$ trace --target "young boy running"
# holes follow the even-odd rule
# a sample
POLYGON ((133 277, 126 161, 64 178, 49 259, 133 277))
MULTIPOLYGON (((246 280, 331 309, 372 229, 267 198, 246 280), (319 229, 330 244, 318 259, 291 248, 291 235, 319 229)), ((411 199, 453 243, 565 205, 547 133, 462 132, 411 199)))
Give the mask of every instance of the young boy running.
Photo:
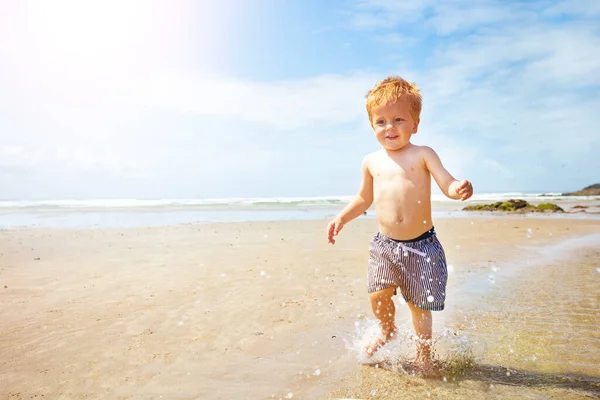
POLYGON ((391 76, 378 83, 367 95, 366 105, 368 116, 376 138, 383 148, 366 156, 362 163, 362 182, 358 195, 327 226, 328 241, 332 244, 344 225, 361 215, 374 203, 379 230, 370 242, 367 281, 367 287, 372 308, 381 329, 381 335, 366 347, 366 356, 370 357, 396 333, 395 309, 392 297, 399 288, 411 311, 413 325, 417 336, 417 363, 428 370, 431 366, 432 311, 443 311, 446 294, 447 272, 445 253, 436 236, 431 216, 431 175, 445 196, 457 200, 465 200, 472 196, 473 190, 472 184, 467 180, 457 181, 444 167, 435 151, 429 147, 413 145, 410 141, 412 135, 417 133, 422 105, 420 89, 400 77, 391 76))

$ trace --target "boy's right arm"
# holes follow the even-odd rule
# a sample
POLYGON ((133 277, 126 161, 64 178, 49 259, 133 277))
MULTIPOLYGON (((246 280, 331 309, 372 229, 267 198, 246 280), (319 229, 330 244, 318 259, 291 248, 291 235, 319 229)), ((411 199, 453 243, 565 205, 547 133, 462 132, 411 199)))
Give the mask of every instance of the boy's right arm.
POLYGON ((328 242, 335 245, 335 238, 346 223, 347 223, 361 215, 370 207, 373 201, 373 178, 369 170, 368 162, 368 158, 364 158, 362 164, 362 180, 359 192, 355 197, 338 215, 335 219, 328 224, 327 230, 328 242))

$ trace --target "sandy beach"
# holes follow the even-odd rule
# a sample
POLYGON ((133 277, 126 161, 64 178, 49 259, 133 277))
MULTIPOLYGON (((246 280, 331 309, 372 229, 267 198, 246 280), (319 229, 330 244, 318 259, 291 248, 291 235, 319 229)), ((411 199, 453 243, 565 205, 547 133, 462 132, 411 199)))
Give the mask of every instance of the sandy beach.
MULTIPOLYGON (((377 229, 375 219, 358 219, 345 227, 334 247, 325 243, 326 220, 197 224, 167 227, 115 229, 25 229, 0 231, 0 399, 250 399, 285 398, 303 399, 351 398, 421 398, 512 398, 520 393, 561 398, 586 398, 600 394, 599 315, 600 263, 600 220, 515 216, 437 219, 435 227, 451 266, 446 311, 434 314, 434 335, 448 330, 469 342, 475 367, 458 375, 429 379, 398 373, 382 367, 361 365, 357 356, 362 333, 374 326, 365 286, 368 242, 377 229)), ((408 308, 398 303, 397 324, 404 329, 410 328, 408 308)), ((441 351, 452 351, 455 343, 441 338, 441 351)))

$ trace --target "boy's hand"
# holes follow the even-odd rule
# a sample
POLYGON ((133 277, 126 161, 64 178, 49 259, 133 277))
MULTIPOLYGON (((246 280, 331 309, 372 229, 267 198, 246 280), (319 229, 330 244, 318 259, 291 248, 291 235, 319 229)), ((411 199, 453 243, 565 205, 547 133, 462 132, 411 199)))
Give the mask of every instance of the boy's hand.
POLYGON ((328 224, 327 231, 327 233, 328 243, 333 244, 335 244, 335 240, 334 237, 338 235, 338 234, 341 230, 344 224, 343 223, 340 218, 336 218, 328 224))
POLYGON ((461 200, 463 201, 471 197, 473 193, 473 189, 472 185, 469 181, 465 180, 459 182, 458 186, 456 189, 457 193, 461 196, 461 200))

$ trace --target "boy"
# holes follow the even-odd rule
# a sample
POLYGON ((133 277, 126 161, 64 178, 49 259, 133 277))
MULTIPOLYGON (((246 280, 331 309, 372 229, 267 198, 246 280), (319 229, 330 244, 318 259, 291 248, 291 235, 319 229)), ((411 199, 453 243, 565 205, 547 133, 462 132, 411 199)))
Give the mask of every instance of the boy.
POLYGON ((435 151, 428 147, 413 145, 410 141, 412 135, 417 133, 422 102, 419 88, 397 76, 390 76, 377 84, 367 95, 366 105, 368 116, 376 138, 383 148, 366 156, 362 163, 362 181, 358 195, 338 215, 327 227, 328 242, 335 245, 335 238, 346 223, 361 215, 374 203, 379 229, 370 242, 367 281, 367 287, 372 308, 381 329, 381 335, 366 347, 366 356, 370 357, 395 334, 395 309, 392 297, 399 288, 411 311, 413 325, 417 336, 417 363, 425 369, 431 369, 432 311, 443 311, 446 292, 447 272, 445 254, 442 246, 436 236, 432 222, 430 198, 432 176, 444 194, 451 199, 465 200, 472 196, 473 189, 469 180, 458 181, 445 169, 435 151))

